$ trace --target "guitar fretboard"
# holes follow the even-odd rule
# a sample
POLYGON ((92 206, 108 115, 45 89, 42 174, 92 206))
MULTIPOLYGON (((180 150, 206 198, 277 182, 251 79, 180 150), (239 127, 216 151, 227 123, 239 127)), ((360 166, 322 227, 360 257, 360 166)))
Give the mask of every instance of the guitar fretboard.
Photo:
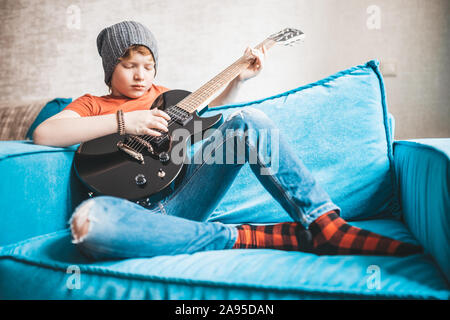
MULTIPOLYGON (((252 63, 253 61, 247 57, 242 56, 232 64, 216 76, 177 104, 177 106, 190 113, 203 109, 213 98, 215 94, 236 77, 252 63)), ((270 39, 266 39, 255 48, 262 48, 263 44, 267 50, 268 49, 273 46, 275 42, 270 39)))

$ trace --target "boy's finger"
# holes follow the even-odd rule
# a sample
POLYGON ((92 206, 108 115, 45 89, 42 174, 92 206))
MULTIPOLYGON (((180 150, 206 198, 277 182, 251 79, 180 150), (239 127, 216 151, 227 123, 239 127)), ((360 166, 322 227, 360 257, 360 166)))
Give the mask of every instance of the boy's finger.
POLYGON ((165 112, 161 110, 157 109, 154 109, 153 111, 153 115, 162 117, 166 119, 166 120, 170 120, 170 116, 165 112))
POLYGON ((168 126, 168 122, 162 117, 156 117, 155 120, 156 121, 162 124, 167 127, 168 126))
POLYGON ((151 128, 157 129, 162 131, 167 132, 168 130, 168 128, 161 123, 159 122, 154 122, 151 126, 151 128))
POLYGON ((147 128, 145 130, 144 128, 145 134, 153 136, 161 136, 161 133, 157 131, 147 128))

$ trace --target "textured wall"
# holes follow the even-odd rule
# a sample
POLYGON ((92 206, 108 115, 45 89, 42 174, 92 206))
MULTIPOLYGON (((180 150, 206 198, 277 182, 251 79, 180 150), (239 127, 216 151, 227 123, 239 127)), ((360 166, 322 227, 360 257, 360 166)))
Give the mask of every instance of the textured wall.
POLYGON ((58 97, 77 97, 85 93, 100 95, 107 94, 107 89, 103 82, 103 73, 95 42, 98 32, 104 27, 123 20, 132 19, 147 24, 158 39, 161 55, 157 83, 172 88, 182 88, 193 91, 235 60, 247 45, 256 45, 268 35, 288 26, 301 28, 307 36, 306 41, 295 48, 276 47, 270 51, 266 67, 260 76, 247 83, 238 100, 259 98, 282 92, 319 79, 348 67, 376 58, 383 63, 394 63, 396 76, 385 78, 389 110, 396 118, 396 139, 427 137, 450 137, 449 75, 450 71, 449 0, 265 0, 251 1, 235 0, 139 1, 103 0, 90 1, 0 0, 0 76, 0 94, 2 101, 16 102, 58 97))

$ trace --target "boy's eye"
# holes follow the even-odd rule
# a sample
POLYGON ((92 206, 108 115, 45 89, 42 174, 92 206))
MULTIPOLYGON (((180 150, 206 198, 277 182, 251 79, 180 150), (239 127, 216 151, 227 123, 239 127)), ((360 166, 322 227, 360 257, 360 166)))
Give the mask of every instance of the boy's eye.
MULTIPOLYGON (((123 64, 123 67, 128 69, 133 68, 133 65, 129 64, 123 64)), ((152 70, 154 69, 153 65, 149 65, 147 66, 146 67, 147 70, 152 70)))

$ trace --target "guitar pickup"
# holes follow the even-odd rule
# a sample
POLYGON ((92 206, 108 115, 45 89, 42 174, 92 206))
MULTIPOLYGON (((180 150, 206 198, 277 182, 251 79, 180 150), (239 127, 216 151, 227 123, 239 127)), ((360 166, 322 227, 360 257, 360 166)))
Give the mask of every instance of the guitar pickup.
POLYGON ((190 114, 188 116, 180 117, 175 118, 175 121, 181 125, 184 126, 194 117, 190 114))
MULTIPOLYGON (((164 143, 170 139, 170 137, 168 133, 165 133, 161 132, 163 134, 160 136, 158 136, 154 138, 153 142, 159 147, 164 143)), ((160 132, 159 130, 157 131, 160 132)))
POLYGON ((193 118, 192 114, 186 111, 175 105, 168 109, 167 112, 171 118, 172 119, 179 124, 183 126, 184 126, 193 118))

